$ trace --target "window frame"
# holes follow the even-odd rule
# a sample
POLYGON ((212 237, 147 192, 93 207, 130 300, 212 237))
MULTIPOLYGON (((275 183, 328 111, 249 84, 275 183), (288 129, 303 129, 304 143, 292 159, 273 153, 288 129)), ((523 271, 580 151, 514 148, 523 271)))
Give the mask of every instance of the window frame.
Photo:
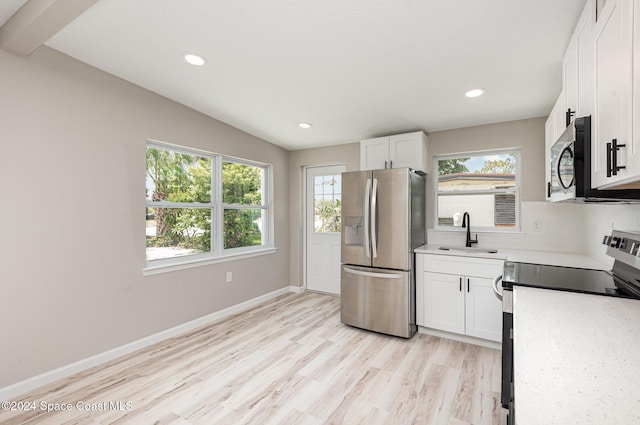
POLYGON ((433 223, 435 231, 452 232, 466 232, 466 228, 461 227, 440 225, 438 215, 438 203, 441 196, 460 194, 460 192, 438 190, 439 175, 438 161, 458 158, 484 156, 506 154, 515 154, 516 162, 515 187, 502 189, 490 189, 467 191, 463 192, 466 194, 477 195, 515 194, 515 225, 512 227, 496 227, 476 226, 472 224, 471 232, 488 233, 516 233, 521 232, 521 180, 522 170, 521 153, 520 148, 513 147, 511 148, 503 148, 491 150, 471 151, 449 154, 433 155, 433 167, 435 179, 433 177, 434 207, 434 212, 433 223))
POLYGON ((178 153, 208 158, 211 162, 211 195, 209 203, 178 202, 166 201, 153 201, 145 198, 146 208, 188 208, 209 209, 211 213, 211 222, 210 251, 202 253, 150 260, 145 257, 145 267, 142 274, 147 275, 234 260, 272 253, 276 251, 273 235, 274 220, 272 196, 273 190, 272 165, 265 163, 230 156, 149 139, 145 144, 145 153, 149 147, 167 150, 178 153), (222 175, 224 162, 230 162, 255 167, 262 169, 261 205, 236 205, 223 203, 223 180, 222 175), (262 244, 235 248, 224 248, 224 209, 259 209, 263 211, 264 223, 262 227, 262 244))

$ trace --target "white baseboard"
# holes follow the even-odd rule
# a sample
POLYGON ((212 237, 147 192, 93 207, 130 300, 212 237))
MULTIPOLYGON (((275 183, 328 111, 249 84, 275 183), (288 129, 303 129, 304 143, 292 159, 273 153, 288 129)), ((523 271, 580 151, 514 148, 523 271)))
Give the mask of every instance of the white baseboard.
POLYGON ((418 333, 436 336, 449 339, 494 349, 501 350, 501 342, 497 342, 474 337, 470 336, 462 335, 444 331, 418 326, 418 333))
POLYGON ((93 356, 44 373, 0 389, 0 401, 8 400, 43 386, 96 366, 100 365, 140 349, 187 332, 212 322, 251 308, 259 304, 289 292, 302 293, 302 287, 289 286, 263 295, 194 320, 157 333, 93 356))

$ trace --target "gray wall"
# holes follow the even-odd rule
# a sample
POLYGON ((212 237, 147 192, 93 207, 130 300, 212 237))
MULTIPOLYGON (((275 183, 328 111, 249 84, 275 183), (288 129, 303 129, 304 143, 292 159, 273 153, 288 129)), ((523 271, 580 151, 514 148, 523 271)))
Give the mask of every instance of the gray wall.
POLYGON ((0 319, 4 325, 0 331, 0 387, 46 372, 284 287, 289 286, 289 152, 176 103, 83 64, 48 48, 41 48, 29 57, 18 57, 0 49, 0 105, 2 152, 0 207, 0 319), (273 164, 275 195, 275 228, 277 253, 247 259, 144 277, 145 142, 149 138, 273 164), (225 284, 225 272, 233 271, 233 284, 225 284))

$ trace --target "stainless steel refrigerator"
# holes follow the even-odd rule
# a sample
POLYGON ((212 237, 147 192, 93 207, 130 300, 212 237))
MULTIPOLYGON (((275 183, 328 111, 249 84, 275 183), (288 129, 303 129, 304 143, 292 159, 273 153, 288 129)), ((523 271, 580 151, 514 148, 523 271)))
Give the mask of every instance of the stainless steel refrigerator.
POLYGON ((341 321, 349 325, 382 333, 409 338, 416 332, 415 307, 415 258, 414 249, 425 243, 425 176, 407 168, 349 172, 342 173, 341 317, 341 321))

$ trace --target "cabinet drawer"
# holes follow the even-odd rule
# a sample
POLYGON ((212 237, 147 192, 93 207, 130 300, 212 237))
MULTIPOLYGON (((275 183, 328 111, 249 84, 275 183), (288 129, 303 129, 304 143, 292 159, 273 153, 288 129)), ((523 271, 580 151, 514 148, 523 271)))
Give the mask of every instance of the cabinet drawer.
POLYGON ((492 259, 443 255, 423 254, 423 271, 487 278, 494 278, 502 273, 504 264, 504 260, 500 259, 492 259))

